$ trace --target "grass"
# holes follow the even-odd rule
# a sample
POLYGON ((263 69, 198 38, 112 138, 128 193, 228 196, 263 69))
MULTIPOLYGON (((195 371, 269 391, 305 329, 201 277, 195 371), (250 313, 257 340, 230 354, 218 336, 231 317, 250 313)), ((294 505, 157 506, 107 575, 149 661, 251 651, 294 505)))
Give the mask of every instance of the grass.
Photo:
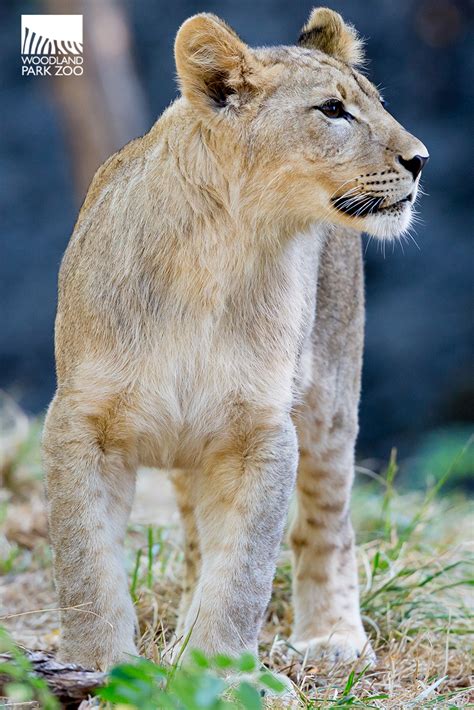
MULTIPOLYGON (((313 663, 302 657, 290 658, 287 640, 292 624, 290 551, 283 547, 274 584, 274 591, 261 636, 260 656, 268 668, 291 679, 297 695, 296 708, 438 708, 474 707, 474 682, 472 677, 473 619, 473 519, 471 502, 462 494, 443 495, 443 485, 449 480, 450 470, 427 491, 398 491, 396 459, 393 455, 382 477, 361 469, 353 499, 353 516, 358 538, 362 616, 378 658, 375 668, 328 666, 323 662, 313 663)), ((197 658, 191 669, 170 670, 169 659, 173 644, 183 559, 178 527, 173 523, 162 526, 135 524, 131 524, 126 547, 131 593, 135 603, 140 626, 140 653, 154 663, 128 664, 115 670, 102 701, 122 706, 126 693, 131 707, 210 708, 244 707, 255 710, 263 704, 259 695, 245 687, 240 693, 223 683, 216 659, 197 658), (139 692, 151 695, 151 705, 147 705, 139 692)), ((38 425, 28 423, 4 449, 2 468, 4 485, 0 500, 0 587, 6 611, 0 619, 16 641, 29 647, 56 648, 58 635, 54 596, 51 584, 51 564, 45 534, 38 452, 38 425), (22 525, 18 523, 20 509, 22 525)), ((14 692, 21 694, 20 676, 12 679, 14 692)), ((40 691, 27 683, 30 695, 40 691)), ((263 700, 267 706, 278 702, 263 700)))
POLYGON ((99 697, 103 700, 116 704, 128 705, 143 710, 154 710, 159 707, 174 710, 203 710, 208 707, 214 710, 226 710, 239 707, 243 710, 259 710, 263 708, 262 692, 282 693, 286 686, 266 670, 258 669, 255 657, 244 653, 240 658, 234 659, 221 655, 210 659, 198 651, 192 651, 190 660, 185 667, 176 665, 159 665, 143 659, 116 667, 110 674, 108 685, 99 691, 99 697))

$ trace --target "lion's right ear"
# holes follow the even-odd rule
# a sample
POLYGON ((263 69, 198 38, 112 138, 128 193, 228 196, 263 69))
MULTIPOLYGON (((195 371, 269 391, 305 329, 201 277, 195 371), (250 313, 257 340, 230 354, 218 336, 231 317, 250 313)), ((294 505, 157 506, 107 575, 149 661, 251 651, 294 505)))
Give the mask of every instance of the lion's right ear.
POLYGON ((175 43, 175 58, 181 92, 189 101, 203 108, 219 108, 227 105, 231 96, 234 107, 242 103, 257 89, 259 67, 250 50, 230 27, 216 16, 208 13, 203 13, 194 16, 185 21, 178 31, 175 43))

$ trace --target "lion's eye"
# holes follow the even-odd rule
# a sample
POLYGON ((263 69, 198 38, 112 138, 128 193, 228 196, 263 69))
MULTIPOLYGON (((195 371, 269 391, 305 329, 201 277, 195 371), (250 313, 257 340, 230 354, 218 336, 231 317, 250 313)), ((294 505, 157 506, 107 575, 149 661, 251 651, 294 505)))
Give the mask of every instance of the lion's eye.
POLYGON ((321 105, 317 107, 323 114, 329 118, 352 118, 351 114, 345 111, 343 103, 340 100, 332 99, 325 102, 321 105))

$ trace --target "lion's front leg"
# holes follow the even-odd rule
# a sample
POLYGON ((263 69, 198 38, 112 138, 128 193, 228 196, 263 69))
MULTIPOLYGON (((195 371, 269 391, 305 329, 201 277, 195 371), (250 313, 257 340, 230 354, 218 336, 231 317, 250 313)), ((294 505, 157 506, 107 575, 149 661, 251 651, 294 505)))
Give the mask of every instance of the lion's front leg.
POLYGON ((104 670, 119 662, 137 654, 134 639, 136 619, 122 557, 125 532, 135 489, 135 472, 129 461, 123 446, 115 440, 115 451, 106 451, 107 441, 100 447, 97 439, 104 439, 103 431, 91 424, 92 418, 82 417, 74 403, 57 395, 49 411, 43 439, 43 449, 47 478, 50 538, 53 552, 54 575, 61 609, 61 638, 58 656, 61 661, 104 670))
POLYGON ((188 648, 199 648, 210 654, 221 653, 236 656, 246 650, 256 654, 258 634, 271 593, 271 588, 289 500, 293 488, 297 462, 297 447, 295 431, 289 418, 280 424, 263 424, 261 415, 245 420, 259 422, 252 428, 235 427, 226 437, 214 441, 205 456, 205 463, 197 481, 196 514, 202 558, 200 578, 187 616, 184 634, 192 630, 188 648))

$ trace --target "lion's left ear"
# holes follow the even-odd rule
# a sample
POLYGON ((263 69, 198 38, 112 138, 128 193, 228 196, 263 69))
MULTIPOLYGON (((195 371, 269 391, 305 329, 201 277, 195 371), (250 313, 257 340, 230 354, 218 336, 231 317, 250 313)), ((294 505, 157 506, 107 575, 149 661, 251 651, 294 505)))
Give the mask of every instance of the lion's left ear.
POLYGON ((363 43, 356 31, 351 25, 346 24, 341 16, 336 12, 327 8, 313 8, 307 23, 302 29, 298 42, 300 46, 317 49, 350 65, 356 65, 364 62, 363 43))
POLYGON ((251 51, 228 25, 213 14, 201 13, 186 20, 180 28, 175 41, 175 57, 179 81, 183 95, 198 108, 215 110, 224 106, 231 97, 237 98, 239 103, 243 103, 256 92, 261 82, 261 68, 251 51))

